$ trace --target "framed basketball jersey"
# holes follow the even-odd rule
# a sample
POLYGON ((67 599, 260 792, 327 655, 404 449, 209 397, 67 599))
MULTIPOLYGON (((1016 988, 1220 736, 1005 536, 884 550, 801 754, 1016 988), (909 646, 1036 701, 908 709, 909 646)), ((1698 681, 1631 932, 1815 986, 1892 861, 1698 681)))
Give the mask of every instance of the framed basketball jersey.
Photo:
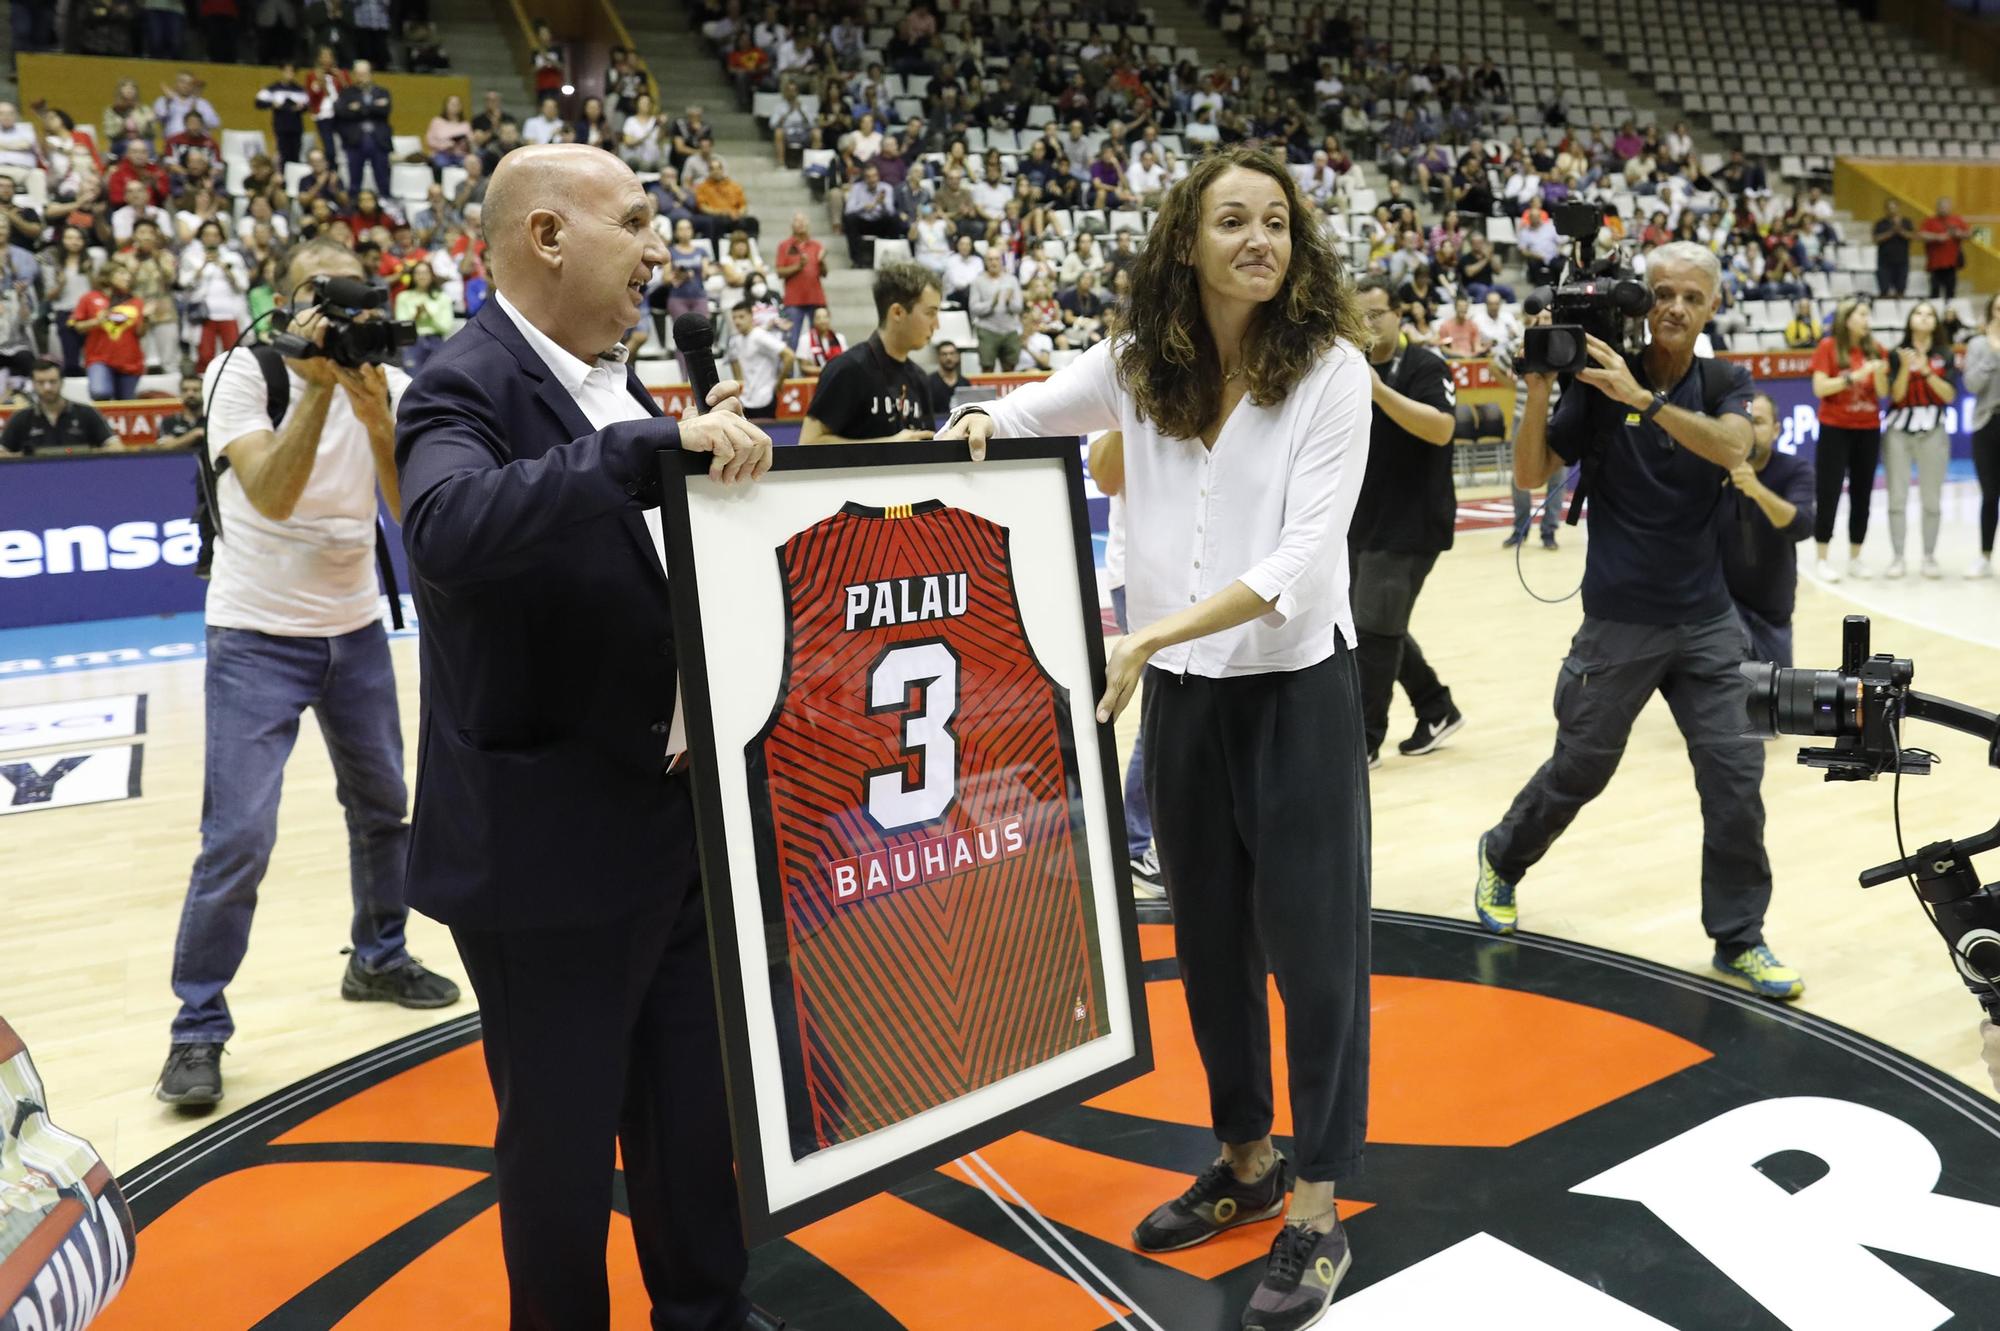
POLYGON ((662 515, 688 761, 694 803, 746 1236, 754 1242, 781 1234, 1129 1080, 1152 1066, 1113 735, 1093 714, 1104 683, 1104 646, 1077 440, 997 441, 975 466, 961 444, 888 444, 778 449, 772 471, 751 486, 721 487, 681 454, 664 455, 662 515))
POLYGON ((796 1157, 884 1127, 1044 1061, 1104 1033, 1102 966, 1086 892, 1081 803, 1067 693, 1036 660, 1017 605, 1005 527, 933 500, 880 509, 852 502, 790 538, 777 552, 787 600, 786 673, 768 724, 746 747, 792 1147, 796 1157))

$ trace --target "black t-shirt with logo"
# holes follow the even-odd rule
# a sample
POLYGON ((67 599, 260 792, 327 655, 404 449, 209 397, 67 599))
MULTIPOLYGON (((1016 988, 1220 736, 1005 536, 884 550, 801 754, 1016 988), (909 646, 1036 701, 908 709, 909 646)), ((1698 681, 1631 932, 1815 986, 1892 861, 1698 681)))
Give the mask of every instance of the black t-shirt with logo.
POLYGON ((905 429, 933 429, 936 423, 931 390, 925 372, 909 359, 897 361, 885 353, 879 332, 828 362, 820 376, 807 414, 818 420, 826 430, 842 438, 862 440, 887 438, 905 429))
MULTIPOLYGON (((1424 554, 1446 551, 1453 545, 1456 514, 1452 445, 1435 445, 1407 431, 1377 405, 1372 408, 1373 418, 1367 466, 1349 533, 1355 549, 1424 554)), ((1413 400, 1451 415, 1456 407, 1456 386, 1445 359, 1426 349, 1405 343, 1391 360, 1374 366, 1385 385, 1413 400)))
POLYGON ((29 457, 41 450, 81 447, 100 447, 113 435, 108 422, 95 408, 66 400, 55 421, 51 422, 38 405, 30 405, 15 412, 0 435, 0 448, 29 457))

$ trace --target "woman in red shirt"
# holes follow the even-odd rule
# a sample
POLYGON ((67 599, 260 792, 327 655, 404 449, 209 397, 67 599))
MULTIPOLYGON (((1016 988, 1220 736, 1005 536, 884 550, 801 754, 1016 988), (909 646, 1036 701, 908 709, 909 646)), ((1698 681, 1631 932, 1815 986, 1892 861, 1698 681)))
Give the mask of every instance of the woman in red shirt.
POLYGON ((1936 555, 1941 513, 1941 491, 1950 457, 1950 441, 1946 429, 1945 408, 1955 401, 1953 348, 1934 304, 1922 300, 1910 310, 1902 340, 1893 354, 1890 396, 1892 404, 1883 439, 1893 560, 1887 571, 1891 578, 1903 576, 1909 478, 1912 461, 1916 465, 1922 511, 1923 553, 1921 571, 1929 579, 1943 576, 1936 555))
POLYGON ((1867 528, 1874 474, 1879 461, 1881 437, 1878 400, 1889 392, 1888 357, 1871 335, 1869 297, 1848 297, 1837 306, 1832 333, 1818 344, 1812 362, 1813 392, 1819 400, 1819 435, 1815 464, 1818 485, 1815 538, 1818 552, 1817 574, 1824 582, 1839 582, 1841 574, 1827 561, 1843 479, 1848 485, 1850 555, 1847 572, 1861 579, 1869 575, 1859 561, 1867 528))
POLYGON ((144 302, 133 294, 131 271, 121 262, 112 259, 99 270, 95 288, 82 295, 73 310, 69 326, 85 336, 83 358, 92 400, 129 400, 137 395, 138 382, 145 370, 145 357, 140 337, 144 327, 144 302))

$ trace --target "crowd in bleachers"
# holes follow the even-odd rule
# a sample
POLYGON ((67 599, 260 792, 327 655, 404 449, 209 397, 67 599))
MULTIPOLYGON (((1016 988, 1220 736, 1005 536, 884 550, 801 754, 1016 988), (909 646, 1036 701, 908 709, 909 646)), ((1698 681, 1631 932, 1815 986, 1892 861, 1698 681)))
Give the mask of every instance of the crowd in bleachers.
POLYGON ((980 369, 1034 369, 1101 336, 1098 302, 1114 292, 1121 266, 1110 261, 1142 244, 1159 191, 1213 144, 1258 140, 1285 158, 1359 268, 1393 276, 1410 337, 1467 356, 1494 349, 1470 331, 1491 290, 1507 305, 1553 279, 1566 246, 1551 220, 1551 206, 1578 199, 1603 206, 1599 253, 1618 247, 1639 271, 1653 247, 1690 239, 1718 254, 1726 301, 1709 333, 1716 348, 1781 348, 1798 300, 1810 300, 1822 322, 1840 297, 1862 290, 1900 299, 1903 283, 1877 261, 1889 250, 1846 240, 1823 187, 1780 177, 1755 153, 1699 154, 1687 123, 1664 130, 1586 78, 1520 80, 1519 69, 1374 36, 1344 6, 1253 3, 1212 4, 1210 16, 1238 35, 1246 60, 1207 68, 1133 3, 967 5, 960 9, 853 7, 817 13, 710 0, 697 20, 744 102, 770 131, 775 159, 797 166, 826 202, 828 229, 842 231, 853 263, 912 256, 943 276, 948 300, 941 336, 980 350, 980 369), (1388 179, 1379 198, 1355 160, 1358 153, 1388 179), (982 282, 992 250, 1002 272, 982 282))
POLYGON ((98 0, 66 4, 56 0, 11 0, 13 52, 60 51, 101 56, 140 56, 168 60, 193 59, 219 63, 247 62, 274 66, 287 59, 305 59, 322 45, 334 49, 342 67, 363 59, 378 69, 402 68, 422 74, 450 67, 431 20, 429 0, 98 0))
MULTIPOLYGON (((655 90, 642 64, 626 50, 614 51, 606 98, 589 98, 571 119, 552 90, 526 116, 517 116, 499 91, 487 91, 476 114, 448 96, 419 136, 390 133, 391 101, 365 60, 348 66, 326 46, 304 75, 288 63, 256 100, 271 113, 270 127, 222 124, 197 79, 183 71, 148 98, 132 80, 120 82, 99 112, 38 105, 28 117, 0 102, 0 231, 10 281, 0 282, 0 398, 25 381, 36 357, 54 358, 98 399, 132 397, 146 374, 167 376, 145 387, 171 393, 182 368, 199 371, 243 332, 259 337, 277 297, 291 246, 324 235, 353 248, 396 316, 418 325, 405 365, 415 370, 487 295, 481 215, 487 180, 503 155, 524 144, 582 142, 605 146, 640 168, 658 209, 653 225, 676 256, 651 293, 656 328, 634 330, 633 351, 659 355, 658 324, 678 308, 755 306, 760 324, 782 324, 781 290, 758 250, 756 222, 695 107, 671 121, 651 113, 655 90)), ((831 335, 805 339, 812 347, 807 373, 839 350, 831 335)), ((792 312, 802 334, 814 320, 808 308, 792 312)))

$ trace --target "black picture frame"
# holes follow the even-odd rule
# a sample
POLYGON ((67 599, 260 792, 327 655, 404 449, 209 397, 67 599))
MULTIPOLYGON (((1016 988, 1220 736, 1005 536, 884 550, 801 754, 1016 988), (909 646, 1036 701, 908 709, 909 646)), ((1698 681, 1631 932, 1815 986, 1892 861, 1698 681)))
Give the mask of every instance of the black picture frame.
MULTIPOLYGON (((706 475, 710 459, 703 453, 661 451, 662 523, 717 1003, 744 1232, 753 1246, 829 1216, 883 1190, 1153 1070, 1153 1058, 1134 903, 1123 845, 1123 784, 1112 723, 1096 723, 1103 808, 1086 810, 1086 817, 1102 817, 1113 834, 1112 886, 1125 966, 1122 978, 1106 966, 1105 985, 1125 992, 1133 1051, 1120 1061, 797 1201, 773 1209, 764 1169, 763 1133, 757 1117, 740 945, 732 902, 745 885, 734 883, 725 827, 708 657, 690 512, 689 478, 706 475)), ((774 473, 844 469, 914 470, 1040 459, 1060 464, 1068 500, 1066 517, 1080 596, 1078 614, 1090 670, 1091 699, 1103 694, 1106 664, 1100 608, 1088 594, 1097 584, 1078 439, 992 440, 985 463, 972 464, 968 445, 951 441, 786 447, 774 451, 774 473)), ((1026 541, 1012 547, 1018 560, 1026 541)))

